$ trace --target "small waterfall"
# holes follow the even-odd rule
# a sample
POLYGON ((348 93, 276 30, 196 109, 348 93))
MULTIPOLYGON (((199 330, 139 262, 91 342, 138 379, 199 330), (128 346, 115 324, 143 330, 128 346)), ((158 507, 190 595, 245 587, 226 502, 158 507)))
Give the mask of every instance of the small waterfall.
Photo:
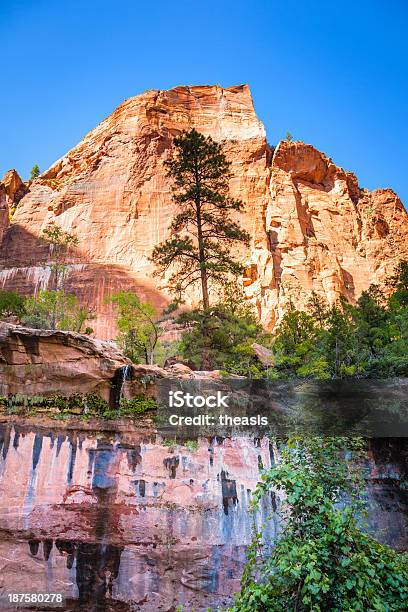
POLYGON ((130 369, 130 365, 126 365, 121 368, 120 367, 120 372, 121 376, 119 388, 119 403, 121 402, 120 401, 123 397, 124 390, 124 386, 126 381, 129 377, 130 369))
POLYGON ((123 397, 125 383, 130 377, 131 367, 130 365, 126 365, 121 367, 116 370, 112 380, 111 386, 110 399, 110 406, 113 408, 120 408, 120 402, 123 397))

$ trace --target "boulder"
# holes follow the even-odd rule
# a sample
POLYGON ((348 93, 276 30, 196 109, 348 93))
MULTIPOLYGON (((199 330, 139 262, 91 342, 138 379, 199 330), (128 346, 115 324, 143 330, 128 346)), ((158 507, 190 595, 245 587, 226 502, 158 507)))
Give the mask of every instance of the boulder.
POLYGON ((261 364, 266 368, 272 367, 275 365, 275 361, 273 353, 271 350, 257 343, 253 343, 251 346, 255 353, 256 357, 261 364))
POLYGON ((47 396, 56 394, 67 396, 77 393, 86 394, 95 392, 108 401, 110 395, 111 385, 117 370, 131 363, 123 354, 110 343, 94 339, 76 332, 31 329, 6 323, 0 323, 0 395, 4 396, 14 394, 47 396))

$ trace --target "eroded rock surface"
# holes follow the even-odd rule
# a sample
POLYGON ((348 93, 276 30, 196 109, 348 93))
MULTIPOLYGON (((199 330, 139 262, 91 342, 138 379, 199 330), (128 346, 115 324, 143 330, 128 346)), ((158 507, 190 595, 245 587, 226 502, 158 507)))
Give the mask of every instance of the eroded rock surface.
POLYGON ((90 338, 84 335, 71 332, 44 330, 35 330, 9 324, 0 323, 0 394, 5 396, 14 394, 33 395, 48 395, 52 394, 71 395, 75 393, 87 394, 96 392, 108 401, 110 393, 112 380, 117 370, 131 363, 121 352, 110 343, 90 338))
POLYGON ((5 193, 7 198, 7 202, 11 210, 15 208, 24 195, 28 192, 29 188, 27 184, 23 182, 23 181, 17 172, 13 169, 6 172, 0 181, 0 183, 4 188, 5 193))
MULTIPOLYGON (((195 450, 179 446, 170 449, 152 432, 129 431, 125 433, 100 432, 98 436, 86 431, 70 431, 52 428, 42 429, 16 423, 0 426, 0 585, 0 590, 32 591, 59 592, 66 596, 75 610, 92 610, 111 609, 170 610, 181 604, 188 610, 226 605, 237 590, 245 559, 245 549, 250 540, 252 521, 248 513, 249 498, 259 478, 259 464, 270 465, 271 452, 266 441, 254 443, 251 439, 221 440, 200 439, 195 450)), ((275 514, 278 499, 267 499, 257 520, 267 523, 268 539, 272 541, 279 527, 275 514), (268 514, 272 515, 272 521, 265 521, 268 514)))
MULTIPOLYGON (((140 430, 130 424, 127 431, 117 432, 116 424, 99 422, 96 434, 89 430, 90 425, 78 422, 58 427, 50 420, 32 421, 4 417, 0 427, 0 590, 24 592, 58 592, 67 597, 69 610, 174 610, 177 605, 203 612, 209 608, 226 607, 237 590, 245 559, 245 550, 251 538, 252 517, 247 513, 251 495, 260 477, 260 466, 268 467, 278 459, 276 449, 267 439, 235 438, 200 438, 194 448, 180 445, 169 446, 151 429, 140 430)), ((406 443, 402 440, 375 440, 371 440, 367 471, 370 526, 377 538, 403 550, 407 548, 407 524, 408 496, 402 484, 406 476, 406 443)), ((280 497, 274 492, 266 498, 256 519, 258 525, 265 525, 267 541, 272 543, 279 531, 280 497)))
MULTIPOLYGON (((40 239, 43 228, 52 220, 78 235, 79 250, 71 255, 67 288, 76 292, 84 303, 96 305, 99 318, 91 323, 100 338, 113 338, 115 334, 113 310, 104 300, 106 294, 122 289, 131 289, 160 309, 168 299, 161 282, 152 278, 153 268, 149 258, 155 245, 168 237, 170 224, 176 210, 171 198, 171 186, 165 175, 164 163, 171 155, 173 137, 193 127, 223 144, 226 154, 232 163, 231 194, 245 202, 245 212, 237 218, 251 236, 251 247, 238 253, 248 269, 243 282, 248 296, 256 304, 260 318, 267 327, 272 328, 288 306, 289 296, 295 305, 303 307, 313 289, 333 303, 342 294, 353 300, 372 283, 381 283, 401 257, 408 257, 408 216, 395 193, 388 189, 371 192, 360 189, 355 175, 345 171, 313 147, 299 142, 281 142, 274 152, 267 144, 264 127, 256 116, 248 87, 243 85, 226 89, 216 86, 179 87, 166 91, 151 90, 127 100, 60 160, 30 184, 30 190, 19 203, 9 227, 4 227, 0 261, 0 286, 26 293, 47 286, 50 276, 48 248, 40 239)), ((192 305, 198 298, 192 292, 187 300, 192 305)))

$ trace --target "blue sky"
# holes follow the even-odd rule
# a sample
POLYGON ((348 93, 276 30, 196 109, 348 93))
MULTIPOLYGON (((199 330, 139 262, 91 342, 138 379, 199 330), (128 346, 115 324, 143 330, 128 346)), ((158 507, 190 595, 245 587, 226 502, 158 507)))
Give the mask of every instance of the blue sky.
POLYGON ((371 188, 392 186, 408 205, 407 166, 408 125, 407 117, 408 39, 406 35, 408 4, 405 0, 347 0, 335 2, 324 0, 194 0, 154 0, 150 2, 134 0, 94 0, 62 2, 42 0, 0 0, 0 64, 1 84, 0 107, 0 175, 13 166, 26 178, 33 164, 38 163, 43 170, 75 144, 126 98, 148 89, 164 89, 183 84, 219 84, 227 86, 246 82, 250 85, 257 113, 266 126, 269 143, 274 144, 288 132, 324 151, 340 165, 356 172, 361 186, 371 188))

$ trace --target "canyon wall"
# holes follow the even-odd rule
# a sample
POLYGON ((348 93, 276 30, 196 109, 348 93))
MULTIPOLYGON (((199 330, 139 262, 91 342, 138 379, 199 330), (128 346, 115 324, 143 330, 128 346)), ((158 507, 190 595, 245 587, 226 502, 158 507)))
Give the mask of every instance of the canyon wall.
POLYGON ((68 396, 76 393, 85 394, 96 393, 109 400, 116 373, 123 367, 129 366, 130 362, 121 352, 109 343, 90 338, 84 335, 72 332, 45 330, 34 330, 0 322, 0 397, 14 394, 33 395, 50 395, 59 394, 68 396))
MULTIPOLYGON (((251 235, 250 248, 236 251, 248 270, 243 281, 247 296, 255 303, 261 321, 272 329, 287 307, 290 299, 298 306, 304 305, 313 289, 333 303, 342 294, 353 300, 372 283, 381 283, 400 258, 408 257, 408 220, 403 205, 392 190, 361 190, 354 175, 336 166, 331 160, 311 146, 300 142, 280 142, 274 151, 267 143, 264 128, 255 113, 249 88, 244 85, 224 89, 218 86, 177 87, 167 91, 151 90, 127 100, 70 151, 27 187, 29 191, 19 202, 10 224, 3 220, 0 189, 0 233, 3 237, 0 252, 0 287, 28 293, 47 286, 50 279, 50 253, 41 238, 41 232, 52 220, 79 237, 78 249, 69 256, 68 289, 76 292, 83 302, 96 306, 98 317, 91 324, 98 336, 105 339, 116 336, 112 306, 105 303, 105 296, 120 289, 131 289, 160 309, 170 300, 164 288, 165 282, 153 277, 154 267, 149 260, 153 247, 169 236, 169 227, 176 210, 171 198, 171 185, 166 177, 164 163, 172 155, 172 139, 183 131, 193 128, 221 142, 232 165, 231 195, 243 200, 245 211, 236 218, 251 235)), ((193 292, 187 297, 190 305, 197 301, 197 294, 193 292)))
MULTIPOLYGON (((39 423, 0 417, 0 489, 0 592, 60 592, 66 597, 68 610, 160 610, 169 612, 181 603, 188 610, 203 610, 225 607, 239 588, 239 581, 245 561, 245 550, 251 538, 252 519, 247 510, 252 492, 260 477, 260 466, 269 467, 277 458, 276 448, 265 438, 199 439, 194 447, 177 445, 170 447, 154 432, 129 425, 126 432, 114 432, 114 424, 99 423, 98 433, 90 431, 84 423, 57 425, 52 421, 39 423)), ((407 548, 408 495, 400 483, 406 476, 406 445, 403 440, 372 440, 367 466, 367 479, 370 525, 377 538, 403 550, 407 548)), ((262 524, 271 543, 279 531, 280 496, 273 492, 265 500, 256 518, 258 527, 262 524)))
MULTIPOLYGON (((193 450, 179 446, 170 449, 152 432, 128 428, 127 433, 100 431, 98 435, 88 431, 58 429, 49 424, 46 429, 16 423, 0 425, 0 591, 30 592, 34 583, 36 592, 57 592, 66 596, 69 610, 173 610, 180 603, 188 610, 204 610, 227 605, 238 586, 245 559, 245 549, 250 540, 252 521, 248 511, 249 500, 259 478, 259 464, 269 466, 273 456, 266 441, 255 443, 250 439, 199 441, 193 450)), ((274 497, 266 500, 257 521, 266 523, 268 538, 272 541, 278 529, 275 511, 278 501, 274 497)))

